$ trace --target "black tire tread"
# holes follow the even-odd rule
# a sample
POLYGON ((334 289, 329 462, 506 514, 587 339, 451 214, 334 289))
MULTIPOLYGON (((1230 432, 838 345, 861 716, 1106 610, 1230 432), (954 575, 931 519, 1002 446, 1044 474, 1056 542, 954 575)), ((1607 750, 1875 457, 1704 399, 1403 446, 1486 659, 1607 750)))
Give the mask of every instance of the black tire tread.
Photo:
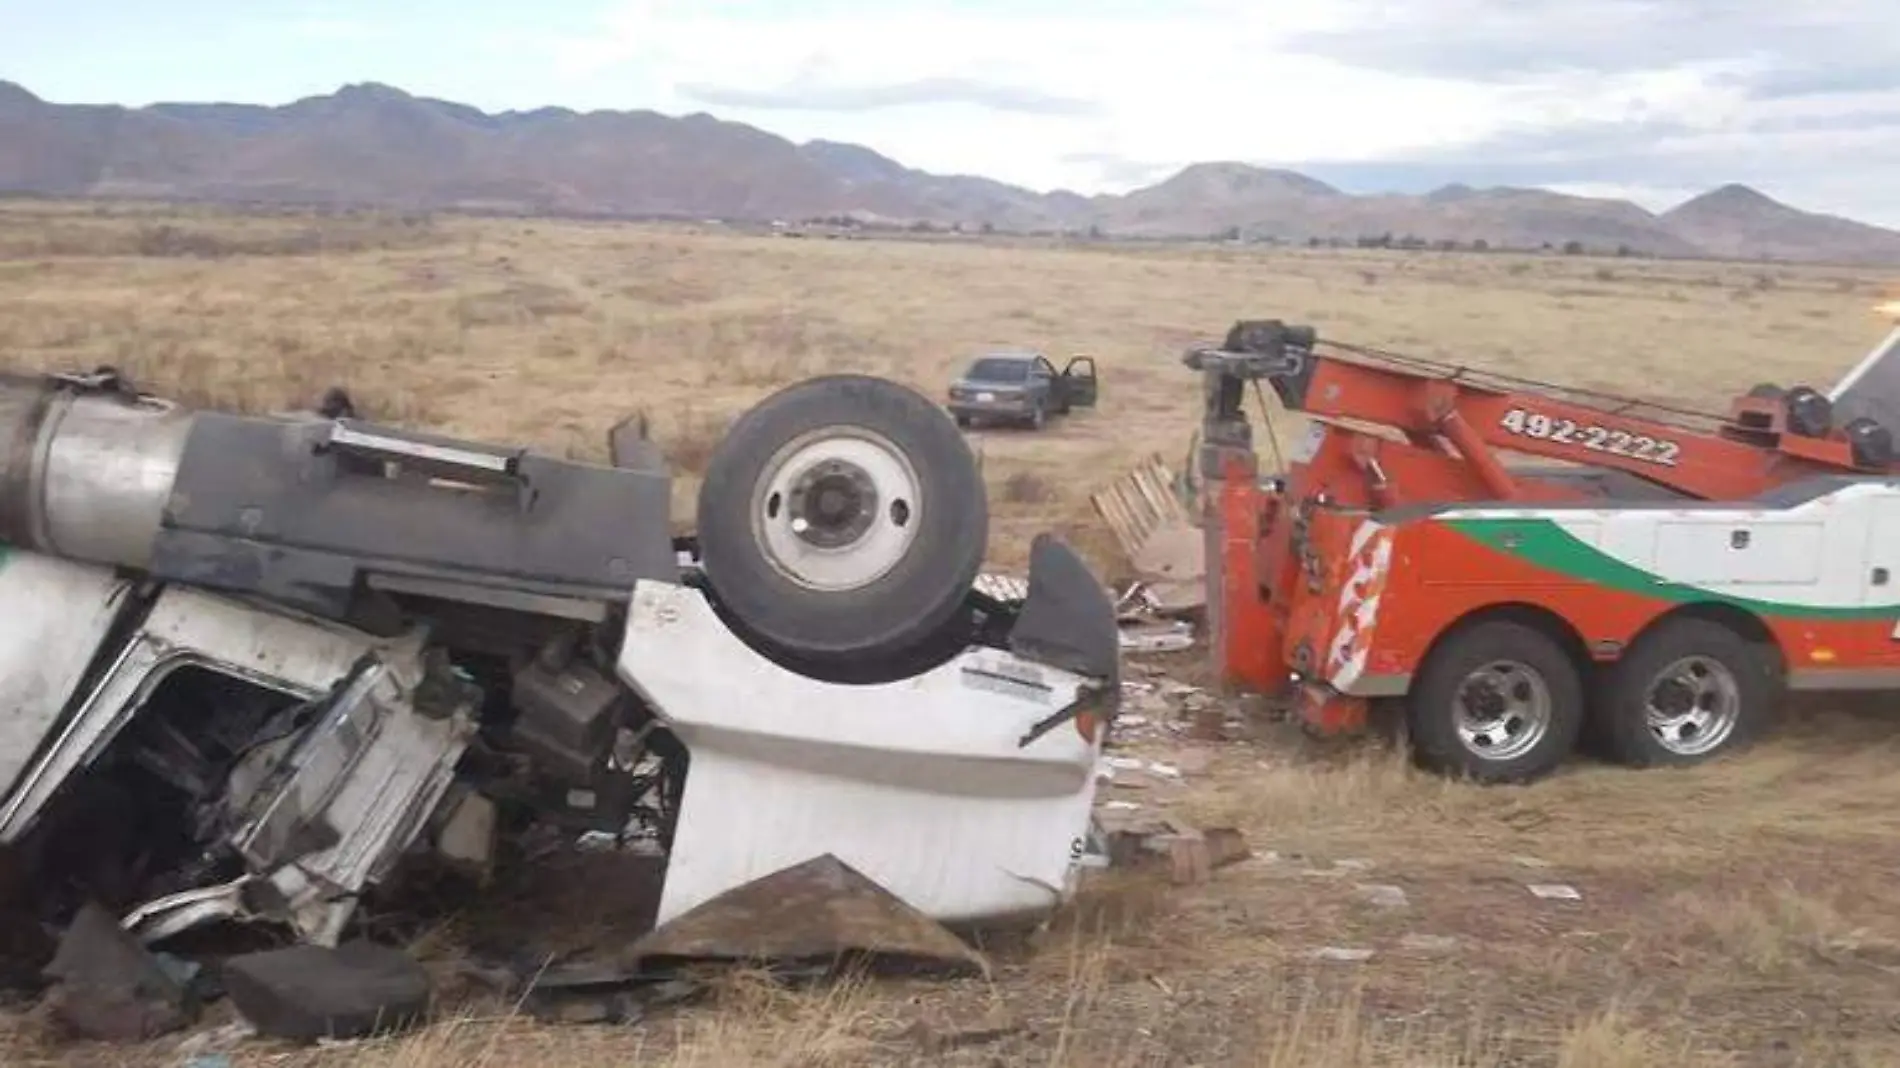
POLYGON ((832 374, 803 380, 768 396, 739 417, 713 451, 698 498, 698 537, 706 582, 750 642, 813 671, 848 666, 867 658, 900 657, 931 640, 938 630, 953 623, 980 569, 987 544, 987 496, 976 460, 953 418, 940 406, 913 389, 890 380, 863 374, 832 374), (751 534, 751 489, 773 453, 800 434, 821 426, 849 424, 877 431, 905 453, 925 486, 926 504, 918 521, 924 524, 908 555, 883 579, 858 591, 826 592, 803 589, 779 574, 751 534))
POLYGON ((1435 644, 1406 699, 1406 725, 1415 761, 1431 771, 1487 783, 1525 783, 1549 775, 1567 759, 1575 747, 1585 716, 1585 694, 1579 668, 1560 644, 1535 627, 1512 619, 1481 619, 1458 627, 1435 644), (1544 676, 1552 698, 1552 723, 1541 745, 1509 762, 1487 761, 1470 752, 1459 739, 1450 712, 1463 679, 1480 665, 1496 659, 1514 659, 1538 670, 1544 676))
POLYGON ((1758 737, 1770 716, 1776 684, 1773 651, 1762 648, 1732 628, 1714 620, 1692 616, 1678 616, 1662 620, 1641 635, 1622 657, 1604 671, 1591 712, 1593 733, 1606 760, 1628 767, 1689 766, 1706 762, 1748 746, 1758 737), (1702 655, 1720 661, 1735 675, 1741 695, 1741 713, 1730 737, 1710 753, 1688 756, 1665 750, 1648 731, 1641 710, 1650 679, 1666 665, 1686 655, 1702 655))

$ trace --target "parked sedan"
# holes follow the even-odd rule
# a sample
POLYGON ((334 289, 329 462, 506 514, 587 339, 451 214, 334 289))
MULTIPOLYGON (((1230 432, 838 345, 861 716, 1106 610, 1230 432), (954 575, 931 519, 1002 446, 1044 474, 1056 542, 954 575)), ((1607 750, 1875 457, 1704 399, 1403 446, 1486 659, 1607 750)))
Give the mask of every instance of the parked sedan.
POLYGON ((978 421, 1005 422, 1041 429, 1050 415, 1068 414, 1074 407, 1093 407, 1097 401, 1098 385, 1094 359, 1086 356, 1075 357, 1059 372, 1044 354, 1027 350, 999 350, 980 355, 950 387, 947 406, 959 425, 968 428, 978 421))

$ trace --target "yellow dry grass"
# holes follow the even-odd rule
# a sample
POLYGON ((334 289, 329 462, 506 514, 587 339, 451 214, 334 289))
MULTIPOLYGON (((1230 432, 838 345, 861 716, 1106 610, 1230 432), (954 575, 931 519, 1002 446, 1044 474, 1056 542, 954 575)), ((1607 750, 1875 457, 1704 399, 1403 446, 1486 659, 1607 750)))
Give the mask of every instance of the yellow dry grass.
MULTIPOLYGON (((1872 306, 1892 295, 1888 278, 1841 269, 1419 253, 799 240, 664 227, 513 220, 253 217, 148 208, 29 204, 0 207, 0 363, 34 369, 115 363, 152 387, 197 401, 265 409, 312 402, 325 385, 345 383, 375 416, 597 456, 610 423, 639 407, 689 474, 735 412, 795 377, 836 369, 885 373, 934 393, 982 345, 1025 344, 1097 356, 1105 379, 1101 406, 1036 434, 974 433, 993 495, 996 563, 1018 565, 1030 534, 1053 527, 1114 569, 1086 492, 1142 454, 1182 455, 1197 418, 1198 383, 1177 361, 1183 344, 1219 335, 1235 317, 1287 317, 1340 337, 1577 385, 1715 407, 1757 381, 1828 385, 1883 332, 1872 306)), ((237 1049, 234 1063, 306 1066, 879 1065, 883 1064, 1563 1067, 1900 1064, 1900 1018, 1890 994, 1900 959, 1900 730, 1878 714, 1799 714, 1753 751, 1692 772, 1631 772, 1585 765, 1530 788, 1482 790, 1425 777, 1373 742, 1323 753, 1276 734, 1226 745, 1167 802, 1192 816, 1238 824, 1262 856, 1190 889, 1130 876, 1095 887, 1025 951, 1000 952, 993 981, 843 983, 800 993, 739 976, 708 1005, 631 1027, 550 1027, 483 1001, 418 1035, 324 1050, 237 1049), (1403 887, 1405 909, 1369 906, 1358 883, 1403 887), (1581 902, 1537 900, 1526 882, 1573 884, 1581 902), (943 1036, 1000 1022, 1003 1034, 959 1048, 943 1036), (1313 959, 1325 946, 1374 949, 1361 964, 1313 959)), ((0 1026, 0 1064, 178 1063, 176 1038, 136 1051, 44 1046, 26 1017, 0 1026)), ((690 515, 690 479, 675 503, 690 515)))

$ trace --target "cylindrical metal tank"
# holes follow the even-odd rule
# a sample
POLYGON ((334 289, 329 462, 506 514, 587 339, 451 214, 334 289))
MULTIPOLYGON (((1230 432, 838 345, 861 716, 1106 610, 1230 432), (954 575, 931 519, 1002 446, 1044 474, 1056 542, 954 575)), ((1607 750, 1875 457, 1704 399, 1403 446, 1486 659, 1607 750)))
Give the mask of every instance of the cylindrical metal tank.
POLYGON ((111 376, 0 376, 0 542, 73 560, 137 570, 163 580, 270 598, 304 610, 345 619, 366 589, 596 618, 643 578, 677 581, 679 567, 669 525, 670 478, 665 470, 618 469, 358 421, 189 409, 133 390, 111 376))
POLYGON ((119 391, 62 389, 45 377, 0 376, 0 487, 0 540, 81 561, 143 569, 148 567, 191 427, 192 413, 161 399, 135 396, 119 391))

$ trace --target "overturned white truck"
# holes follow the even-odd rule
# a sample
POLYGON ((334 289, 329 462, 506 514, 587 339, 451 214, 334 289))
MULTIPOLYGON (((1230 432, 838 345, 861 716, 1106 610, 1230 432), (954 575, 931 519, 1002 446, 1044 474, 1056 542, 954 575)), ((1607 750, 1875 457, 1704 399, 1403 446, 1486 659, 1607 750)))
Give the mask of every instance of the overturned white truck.
POLYGON ((1046 910, 1067 894, 1087 846, 1095 767, 1118 691, 1118 643, 1110 600, 1079 557, 1047 535, 1034 544, 1026 599, 998 600, 975 584, 988 532, 984 492, 974 460, 947 414, 911 390, 873 377, 832 375, 788 386, 745 413, 718 446, 702 486, 696 535, 676 539, 669 524, 670 472, 644 434, 617 440, 608 466, 334 418, 186 410, 106 372, 0 379, 0 852, 15 893, 51 925, 86 901, 104 903, 147 943, 211 921, 270 921, 322 946, 341 938, 361 897, 416 852, 484 862, 506 829, 539 820, 573 834, 650 828, 666 855, 658 924, 744 884, 828 853, 939 921, 980 922, 1046 910))

